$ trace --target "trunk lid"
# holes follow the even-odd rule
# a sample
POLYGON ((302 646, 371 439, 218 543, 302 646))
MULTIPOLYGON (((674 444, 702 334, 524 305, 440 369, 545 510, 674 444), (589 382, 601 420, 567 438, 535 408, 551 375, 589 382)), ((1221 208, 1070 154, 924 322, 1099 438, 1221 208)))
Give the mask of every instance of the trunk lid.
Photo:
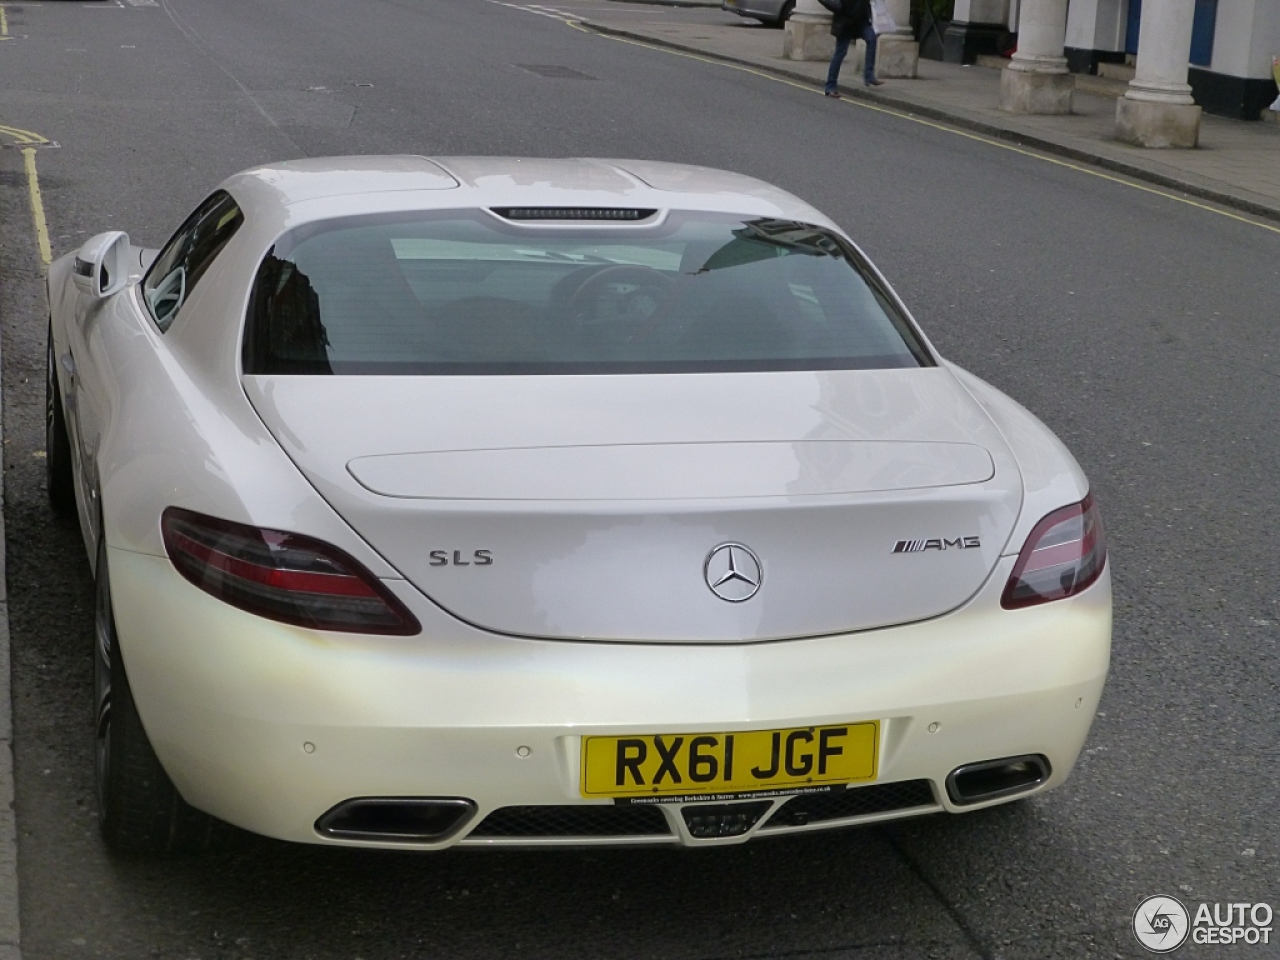
POLYGON ((743 642, 862 630, 937 616, 961 604, 982 585, 1004 547, 1021 505, 1021 479, 1009 450, 987 417, 944 367, 909 370, 555 377, 245 377, 246 392, 278 441, 333 507, 411 582, 452 615, 487 629, 524 636, 646 642, 743 642), (729 552, 740 575, 713 589, 729 570, 729 552))

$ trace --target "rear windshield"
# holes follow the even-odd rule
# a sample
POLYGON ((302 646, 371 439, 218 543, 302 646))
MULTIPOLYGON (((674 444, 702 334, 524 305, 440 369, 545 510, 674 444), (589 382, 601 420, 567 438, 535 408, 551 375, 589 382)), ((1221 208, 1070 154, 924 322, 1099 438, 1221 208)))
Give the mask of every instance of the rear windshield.
POLYGON ((933 364, 911 327, 852 249, 830 231, 795 221, 695 213, 672 214, 656 227, 514 225, 484 211, 345 218, 310 226, 283 237, 267 255, 256 278, 244 343, 244 372, 261 374, 412 375, 574 374, 897 368, 933 364))

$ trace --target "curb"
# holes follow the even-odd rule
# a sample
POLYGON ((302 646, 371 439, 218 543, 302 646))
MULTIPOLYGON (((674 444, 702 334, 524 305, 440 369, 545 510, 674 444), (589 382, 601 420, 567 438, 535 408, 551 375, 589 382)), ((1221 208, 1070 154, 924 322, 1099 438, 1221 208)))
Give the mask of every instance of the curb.
POLYGON ((0 960, 21 960, 19 900, 19 884, 17 870, 17 856, 11 679, 11 657, 8 606, 4 511, 4 450, 0 447, 0 960))
MULTIPOLYGON (((6 471, 7 459, 4 447, 0 445, 0 960, 22 960, 20 920, 13 710, 11 679, 12 658, 7 581, 6 471)), ((0 125, 0 135, 8 139, 16 134, 35 138, 39 136, 0 125)), ((3 392, 0 388, 0 433, 4 425, 3 392)), ((27 140, 19 138, 18 143, 35 143, 35 139, 27 140)), ((35 260, 39 263, 40 255, 37 251, 35 260)))
MULTIPOLYGON (((839 90, 849 99, 861 100, 908 114, 923 117, 982 134, 993 139, 1033 148, 1083 164, 1103 169, 1173 190, 1272 221, 1280 221, 1280 207, 1268 206, 1223 190, 1195 183, 1081 149, 1054 139, 1004 127, 972 114, 925 105, 886 94, 869 92, 862 88, 841 84, 839 90)), ((745 67, 819 87, 813 78, 801 72, 753 60, 711 52, 696 46, 652 37, 633 31, 583 20, 582 26, 599 34, 635 40, 651 46, 697 54, 707 59, 745 67)), ((675 3, 675 0, 637 0, 641 2, 675 3)))

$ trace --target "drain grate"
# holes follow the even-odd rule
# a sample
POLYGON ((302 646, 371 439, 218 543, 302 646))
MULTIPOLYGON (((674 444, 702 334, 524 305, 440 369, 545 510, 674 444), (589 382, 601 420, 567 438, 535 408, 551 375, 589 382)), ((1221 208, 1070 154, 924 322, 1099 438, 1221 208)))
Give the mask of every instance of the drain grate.
POLYGON ((518 68, 533 74, 547 78, 558 79, 594 80, 597 78, 565 66, 559 65, 515 64, 518 68))

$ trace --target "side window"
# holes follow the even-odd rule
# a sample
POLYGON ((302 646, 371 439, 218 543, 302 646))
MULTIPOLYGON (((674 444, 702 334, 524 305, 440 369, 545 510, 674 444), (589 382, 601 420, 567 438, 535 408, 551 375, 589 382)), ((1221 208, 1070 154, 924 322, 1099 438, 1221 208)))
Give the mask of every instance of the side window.
POLYGON ((243 215, 229 194, 220 190, 204 201, 179 229, 158 256, 143 279, 142 286, 144 299, 158 328, 166 332, 193 289, 244 220, 243 215))

